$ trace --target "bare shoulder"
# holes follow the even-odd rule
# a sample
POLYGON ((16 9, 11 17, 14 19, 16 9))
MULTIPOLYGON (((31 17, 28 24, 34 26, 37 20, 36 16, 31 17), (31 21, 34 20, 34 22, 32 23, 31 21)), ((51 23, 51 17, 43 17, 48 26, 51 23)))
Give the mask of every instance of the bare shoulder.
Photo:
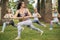
POLYGON ((39 14, 38 11, 37 14, 39 14))
POLYGON ((9 14, 4 14, 7 15, 9 14))
POLYGON ((19 12, 19 10, 16 10, 16 12, 19 12))
POLYGON ((13 13, 10 14, 13 15, 13 13))

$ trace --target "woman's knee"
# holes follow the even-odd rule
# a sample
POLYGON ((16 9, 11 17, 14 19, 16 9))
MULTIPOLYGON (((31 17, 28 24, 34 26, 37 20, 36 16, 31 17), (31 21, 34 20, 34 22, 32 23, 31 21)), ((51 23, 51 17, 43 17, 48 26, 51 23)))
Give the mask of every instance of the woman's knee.
POLYGON ((50 24, 53 25, 53 21, 51 21, 50 24))
POLYGON ((18 26, 18 31, 21 31, 22 29, 22 27, 18 26))
POLYGON ((21 23, 18 23, 17 26, 21 25, 21 23))
POLYGON ((7 24, 5 21, 3 24, 7 24))

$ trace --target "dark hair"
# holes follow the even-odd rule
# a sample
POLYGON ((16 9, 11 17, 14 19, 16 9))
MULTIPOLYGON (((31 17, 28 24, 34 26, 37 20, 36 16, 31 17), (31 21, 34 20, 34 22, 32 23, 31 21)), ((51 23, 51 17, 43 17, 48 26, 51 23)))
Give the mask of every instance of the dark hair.
POLYGON ((17 6, 17 10, 19 10, 21 8, 22 2, 19 2, 17 6))
POLYGON ((9 8, 8 9, 6 9, 6 13, 11 13, 13 13, 11 12, 13 11, 9 8), (9 12, 7 11, 10 9, 11 11, 9 12))
POLYGON ((25 2, 23 1, 21 2, 19 2, 17 6, 17 10, 19 10, 21 8, 22 4, 22 2, 25 2))

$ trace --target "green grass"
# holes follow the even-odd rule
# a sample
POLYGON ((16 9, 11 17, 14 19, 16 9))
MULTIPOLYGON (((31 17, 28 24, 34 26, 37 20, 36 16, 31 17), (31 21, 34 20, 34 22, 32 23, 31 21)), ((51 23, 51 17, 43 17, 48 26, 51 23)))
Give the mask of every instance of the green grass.
MULTIPOLYGON (((37 31, 29 29, 28 27, 24 27, 26 28, 22 31, 21 35, 21 39, 19 40, 60 40, 60 26, 58 26, 55 24, 54 23, 54 28, 51 32, 49 29, 49 24, 45 24, 48 26, 45 28, 42 26, 37 25, 39 24, 34 24, 34 25, 44 31, 44 34, 41 36, 37 31)), ((5 29, 5 32, 4 33, 0 33, 0 40, 14 40, 16 38, 17 34, 17 28, 11 26, 7 26, 5 29)), ((0 32, 2 27, 3 26, 0 26, 0 32)))

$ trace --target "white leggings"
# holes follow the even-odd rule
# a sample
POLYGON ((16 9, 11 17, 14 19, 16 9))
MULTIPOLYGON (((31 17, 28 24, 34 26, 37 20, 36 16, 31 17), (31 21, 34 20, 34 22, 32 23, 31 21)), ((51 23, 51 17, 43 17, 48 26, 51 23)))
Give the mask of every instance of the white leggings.
POLYGON ((9 25, 9 22, 5 22, 3 23, 2 32, 4 32, 4 30, 7 25, 8 23, 9 25))
POLYGON ((59 20, 57 19, 55 19, 51 21, 50 24, 50 28, 53 28, 53 23, 55 23, 59 25, 60 25, 59 20))
POLYGON ((18 32, 18 37, 22 36, 20 35, 22 30, 22 25, 30 25, 28 26, 34 30, 36 30, 40 32, 43 30, 41 30, 38 28, 37 28, 33 25, 31 20, 25 20, 27 21, 20 22, 17 24, 18 32))

